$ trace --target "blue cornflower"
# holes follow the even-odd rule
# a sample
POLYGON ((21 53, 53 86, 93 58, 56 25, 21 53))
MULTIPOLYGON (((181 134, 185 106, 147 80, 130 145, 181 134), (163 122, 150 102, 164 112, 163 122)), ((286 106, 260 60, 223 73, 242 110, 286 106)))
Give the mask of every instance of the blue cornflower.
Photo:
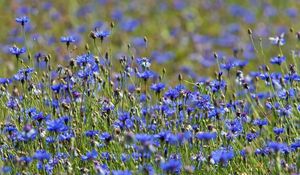
POLYGON ((242 132, 243 130, 243 124, 241 120, 237 118, 236 119, 230 120, 226 120, 225 123, 225 127, 230 131, 235 134, 237 133, 238 134, 242 132))
POLYGON ((155 175, 155 173, 156 175, 155 170, 151 164, 146 164, 139 166, 139 173, 144 174, 151 175, 155 175))
POLYGON ((40 161, 49 160, 51 157, 50 153, 49 153, 45 150, 37 150, 33 156, 33 158, 39 160, 40 161))
POLYGON ((220 81, 216 80, 212 80, 209 84, 210 87, 212 92, 216 92, 225 88, 226 86, 226 82, 223 80, 220 81))
POLYGON ((73 138, 75 136, 73 131, 71 130, 69 130, 69 131, 61 133, 58 137, 58 140, 61 142, 66 141, 70 141, 72 137, 73 138))
POLYGON ((225 165, 227 164, 229 160, 233 159, 234 155, 234 152, 232 148, 225 148, 221 147, 220 149, 216 150, 211 153, 211 158, 210 162, 213 164, 220 163, 220 162, 224 164, 225 165))
POLYGON ((70 43, 74 43, 75 41, 75 40, 73 36, 62 36, 60 39, 60 40, 62 43, 66 43, 67 47, 69 47, 70 43))
POLYGON ((255 155, 260 155, 264 156, 269 154, 270 150, 265 148, 261 149, 256 149, 255 151, 255 155))
POLYGON ((248 133, 246 136, 247 141, 250 142, 251 142, 256 139, 259 135, 259 134, 255 132, 253 133, 248 133))
POLYGON ((276 152, 285 152, 283 153, 289 152, 289 149, 286 143, 272 142, 268 142, 267 144, 267 148, 268 148, 273 151, 276 152))
POLYGON ((162 64, 167 62, 167 61, 171 60, 175 57, 174 53, 169 51, 170 52, 164 52, 154 51, 153 53, 152 51, 152 56, 150 57, 154 57, 153 58, 158 64, 162 64))
POLYGON ((242 149, 240 152, 240 154, 243 158, 246 157, 247 153, 246 149, 242 149))
POLYGON ((147 70, 145 71, 140 73, 139 71, 137 75, 140 79, 141 78, 145 80, 145 81, 149 79, 150 78, 154 77, 154 75, 155 75, 153 71, 147 70))
POLYGON ((54 143, 56 140, 57 139, 51 136, 50 136, 45 139, 48 144, 54 143))
POLYGON ((235 60, 234 63, 234 65, 240 67, 240 68, 244 68, 249 62, 248 60, 235 60))
POLYGON ((179 91, 178 90, 174 88, 170 88, 169 90, 165 92, 165 97, 167 97, 171 99, 171 100, 176 99, 179 95, 179 91))
POLYGON ((269 39, 271 43, 271 44, 281 46, 285 44, 286 42, 284 38, 284 34, 285 35, 283 32, 280 36, 273 37, 269 37, 269 39))
POLYGON ((205 140, 205 141, 209 140, 213 140, 216 139, 217 135, 217 133, 215 132, 201 132, 196 134, 196 138, 200 140, 205 140))
POLYGON ((25 69, 20 69, 17 74, 16 73, 13 77, 13 79, 17 81, 21 81, 21 82, 26 80, 30 80, 31 76, 30 77, 31 73, 35 70, 32 68, 29 68, 25 69))
POLYGON ((23 129, 23 132, 20 132, 17 137, 18 137, 18 140, 21 141, 25 141, 34 140, 36 138, 37 132, 31 125, 25 125, 23 129))
POLYGON ((160 82, 159 83, 153 84, 152 84, 150 88, 152 89, 150 90, 156 91, 154 92, 159 93, 165 88, 165 84, 160 82))
POLYGON ((286 60, 286 57, 284 56, 277 56, 272 58, 271 58, 270 62, 271 64, 275 64, 282 65, 280 64, 286 60))
POLYGON ((171 159, 168 161, 163 163, 162 162, 160 166, 163 171, 169 173, 179 173, 181 171, 182 165, 181 161, 179 160, 171 159))
POLYGON ((98 135, 99 133, 99 131, 95 130, 89 130, 85 132, 85 136, 92 138, 98 135))
POLYGON ((19 162, 21 162, 27 164, 31 163, 32 162, 32 158, 31 157, 23 156, 19 158, 19 162))
POLYGON ((132 175, 132 172, 128 170, 123 170, 125 171, 121 170, 114 170, 113 172, 112 170, 112 175, 132 175))
POLYGON ((130 119, 126 119, 125 121, 125 125, 127 129, 130 129, 134 127, 134 122, 130 119))
POLYGON ((54 120, 50 120, 46 122, 47 126, 47 130, 53 132, 63 132, 68 130, 68 127, 66 126, 64 121, 60 119, 56 119, 54 120))
POLYGON ((277 112, 279 116, 288 117, 292 114, 292 109, 293 109, 291 105, 286 105, 285 107, 281 107, 276 110, 276 112, 277 112))
POLYGON ((120 158, 122 162, 127 162, 130 158, 130 156, 128 154, 122 153, 120 157, 120 158))
POLYGON ((7 107, 13 109, 17 109, 19 104, 19 101, 16 99, 11 97, 11 99, 10 97, 6 104, 7 107))
POLYGON ((151 142, 153 138, 153 136, 152 135, 144 134, 136 134, 135 136, 136 140, 142 143, 143 144, 147 142, 151 142))
POLYGON ((109 152, 102 152, 101 155, 101 159, 107 160, 107 161, 111 160, 112 157, 111 156, 109 152))
POLYGON ((93 66, 96 64, 95 60, 93 55, 89 53, 81 55, 80 55, 76 57, 76 61, 77 65, 81 66, 85 66, 85 65, 89 64, 93 66))
POLYGON ((96 38, 100 38, 102 40, 107 37, 110 36, 111 32, 109 31, 103 30, 98 31, 94 32, 94 34, 96 38))
POLYGON ((150 68, 151 64, 149 59, 145 57, 141 57, 143 58, 137 58, 136 61, 138 65, 144 68, 150 68))
POLYGON ((299 139, 297 140, 290 145, 290 146, 293 152, 294 151, 298 150, 299 147, 300 149, 300 139, 299 139))
POLYGON ((0 84, 4 85, 5 84, 9 84, 13 81, 9 78, 0 78, 0 84))
POLYGON ((98 173, 98 174, 103 175, 110 175, 111 174, 109 168, 106 164, 101 164, 97 161, 94 161, 94 166, 98 173))
POLYGON ((120 26, 123 31, 130 32, 134 31, 139 25, 140 24, 139 20, 133 19, 125 19, 121 21, 120 26))
POLYGON ((60 90, 63 86, 63 84, 59 83, 57 84, 55 84, 51 86, 51 90, 56 93, 59 93, 60 90))
POLYGON ((260 127, 260 129, 263 125, 264 126, 268 124, 268 120, 266 119, 255 119, 253 122, 253 124, 260 127))
POLYGON ((86 153, 86 155, 82 155, 81 157, 81 161, 82 159, 83 161, 96 159, 98 155, 98 152, 96 150, 92 150, 92 151, 86 153))
POLYGON ((12 172, 12 168, 9 166, 3 166, 2 168, 1 166, 1 171, 0 172, 2 172, 4 174, 10 174, 12 172))
POLYGON ((112 135, 107 132, 105 132, 100 135, 100 140, 107 142, 109 142, 114 138, 111 136, 112 135))
POLYGON ((284 132, 284 128, 279 128, 275 127, 274 126, 273 131, 276 135, 279 135, 283 133, 284 132))
POLYGON ((222 69, 226 69, 225 70, 229 71, 237 65, 232 61, 230 61, 228 62, 220 65, 221 70, 222 69))
POLYGON ((30 22, 29 18, 26 16, 23 16, 15 18, 16 22, 21 24, 23 27, 26 23, 30 22))
POLYGON ((8 123, 9 124, 4 124, 2 132, 5 133, 10 133, 8 134, 15 132, 17 132, 18 131, 15 125, 8 123))
POLYGON ((11 47, 9 48, 9 52, 13 55, 15 55, 18 59, 20 55, 26 52, 26 48, 25 47, 19 48, 16 46, 11 47))

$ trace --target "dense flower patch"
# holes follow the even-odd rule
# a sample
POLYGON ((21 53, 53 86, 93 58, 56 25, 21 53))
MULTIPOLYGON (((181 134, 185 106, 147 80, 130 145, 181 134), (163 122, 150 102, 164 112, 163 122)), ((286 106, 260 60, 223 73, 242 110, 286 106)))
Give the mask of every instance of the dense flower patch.
MULTIPOLYGON (((13 74, 2 74, 0 80, 0 108, 2 112, 0 134, 0 156, 1 174, 58 174, 62 173, 77 174, 125 175, 136 174, 273 174, 299 174, 300 121, 299 56, 288 53, 282 48, 299 39, 299 34, 291 29, 288 39, 284 33, 277 36, 264 36, 269 45, 268 50, 274 50, 275 55, 269 56, 261 43, 257 44, 252 30, 248 28, 249 46, 244 52, 233 47, 233 56, 226 58, 223 53, 215 52, 200 62, 206 67, 212 63, 214 75, 201 77, 188 68, 182 68, 180 72, 172 72, 173 76, 167 75, 168 69, 154 67, 175 60, 175 51, 154 51, 148 55, 139 50, 147 49, 148 37, 134 38, 133 46, 128 44, 126 53, 119 53, 117 58, 109 46, 111 37, 115 36, 115 24, 97 27, 81 34, 88 37, 89 42, 80 46, 79 37, 71 34, 60 36, 56 44, 63 46, 64 52, 58 53, 67 59, 60 62, 55 57, 40 50, 35 50, 26 36, 29 26, 35 22, 26 15, 14 18, 24 38, 23 45, 10 45, 7 53, 14 61, 16 68, 13 74), (251 59, 240 59, 241 54, 245 57, 260 57, 264 63, 255 68, 251 59), (168 80, 175 76, 175 80, 168 80)), ((132 32, 141 24, 141 20, 128 18, 121 20, 122 14, 116 9, 112 15, 115 20, 119 21, 120 29, 124 32, 132 32)), ((195 43, 202 45, 206 42, 230 46, 230 41, 237 39, 231 34, 214 39, 203 36, 194 36, 195 43)), ((242 16, 245 23, 255 23, 255 17, 251 11, 233 5, 228 8, 232 16, 242 16)), ((186 8, 184 1, 174 1, 172 7, 179 11, 186 8)), ((77 11, 82 15, 90 12, 88 6, 77 11)), ((288 9, 287 13, 291 16, 296 15, 295 9, 288 9)), ((277 12, 269 8, 265 13, 270 16, 277 12)), ((238 26, 232 26, 225 33, 237 30, 238 26)), ((44 4, 46 8, 50 8, 51 4, 44 4)))

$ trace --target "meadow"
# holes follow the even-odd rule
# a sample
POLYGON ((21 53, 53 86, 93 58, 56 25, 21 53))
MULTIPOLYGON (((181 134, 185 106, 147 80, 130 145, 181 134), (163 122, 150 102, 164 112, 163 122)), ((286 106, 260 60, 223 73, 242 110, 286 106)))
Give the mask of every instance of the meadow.
POLYGON ((111 175, 206 174, 288 174, 295 175, 300 173, 300 89, 299 85, 300 33, 299 17, 300 1, 258 0, 239 1, 235 0, 165 0, 131 0, 67 0, 63 1, 13 0, 2 0, 0 4, 0 140, 0 174, 86 174, 111 175))

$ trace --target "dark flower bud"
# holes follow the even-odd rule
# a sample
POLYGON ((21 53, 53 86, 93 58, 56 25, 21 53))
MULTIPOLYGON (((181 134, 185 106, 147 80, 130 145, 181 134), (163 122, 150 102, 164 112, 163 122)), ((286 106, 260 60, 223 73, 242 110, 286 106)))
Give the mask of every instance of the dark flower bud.
POLYGON ((14 97, 18 97, 20 94, 18 88, 15 86, 14 86, 12 94, 14 97))
POLYGON ((252 35, 252 31, 249 27, 248 29, 248 34, 251 35, 252 35))
POLYGON ((296 36, 297 34, 297 39, 300 40, 300 32, 297 32, 296 36))
POLYGON ((86 42, 85 47, 85 48, 88 52, 89 49, 89 46, 86 42))
POLYGON ((282 76, 279 81, 280 81, 280 85, 284 87, 285 87, 284 78, 282 76))
POLYGON ((268 73, 270 70, 269 66, 266 65, 265 68, 265 69, 268 73))
POLYGON ((163 71, 163 75, 166 74, 166 69, 164 67, 162 73, 163 71))
POLYGON ((207 126, 209 131, 211 131, 216 127, 212 124, 208 124, 208 126, 207 126))
POLYGON ((75 60, 72 58, 71 58, 69 63, 70 67, 74 67, 75 65, 75 60))
POLYGON ((6 90, 5 86, 2 86, 0 87, 1 91, 5 91, 6 90))
POLYGON ((178 80, 181 81, 182 81, 183 77, 182 78, 182 74, 178 74, 178 80))
POLYGON ((249 89, 249 87, 248 83, 243 83, 243 87, 246 89, 249 89))
POLYGON ((110 27, 113 29, 115 25, 113 21, 110 23, 110 27))
POLYGON ((108 60, 109 58, 108 52, 106 52, 105 55, 105 59, 108 60))
POLYGON ((93 39, 94 41, 97 37, 94 31, 92 31, 89 33, 89 37, 93 39))
POLYGON ((64 110, 69 110, 70 109, 70 105, 66 103, 65 104, 63 101, 62 106, 64 110))
POLYGON ((137 86, 136 91, 139 95, 141 93, 141 89, 142 88, 138 87, 137 86))
POLYGON ((289 69, 292 74, 296 73, 295 65, 291 64, 289 65, 289 69))
POLYGON ((217 59, 218 59, 218 56, 216 52, 214 52, 214 58, 217 59))
POLYGON ((115 135, 120 135, 121 133, 121 129, 118 127, 117 126, 114 130, 115 135))

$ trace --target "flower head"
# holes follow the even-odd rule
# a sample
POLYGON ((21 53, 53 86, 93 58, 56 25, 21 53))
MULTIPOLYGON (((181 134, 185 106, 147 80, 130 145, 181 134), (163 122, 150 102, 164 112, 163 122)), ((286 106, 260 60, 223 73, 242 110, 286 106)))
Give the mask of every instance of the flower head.
POLYGON ((180 160, 172 159, 170 159, 170 160, 161 164, 160 166, 163 171, 170 173, 176 173, 180 172, 181 168, 182 168, 182 164, 180 160))
POLYGON ((41 161, 45 160, 49 160, 51 157, 50 153, 49 153, 45 150, 37 150, 34 155, 33 158, 38 160, 41 161))
POLYGON ((29 18, 26 16, 23 16, 15 18, 16 22, 21 24, 23 27, 26 23, 30 22, 29 18))
POLYGON ((92 150, 92 151, 86 153, 86 155, 81 156, 81 160, 83 160, 83 161, 96 159, 98 155, 98 152, 96 150, 92 150))
POLYGON ((222 163, 226 165, 227 164, 229 160, 233 159, 234 155, 234 152, 232 148, 227 148, 221 147, 220 149, 216 150, 211 153, 211 158, 210 162, 213 164, 220 163, 222 163))
POLYGON ((283 61, 284 62, 286 58, 287 57, 281 56, 277 56, 272 58, 271 57, 270 63, 272 64, 276 64, 281 65, 283 61))
POLYGON ((196 138, 200 140, 212 140, 216 139, 217 135, 217 133, 215 132, 201 132, 196 134, 196 138))
POLYGON ((13 55, 15 55, 17 58, 22 54, 26 52, 26 48, 25 47, 19 48, 16 46, 11 47, 9 48, 9 52, 13 55))
POLYGON ((75 41, 75 40, 73 36, 62 36, 60 39, 60 40, 62 43, 66 43, 67 47, 69 47, 70 43, 74 43, 75 41))
POLYGON ((286 42, 284 38, 284 33, 283 33, 279 36, 273 37, 269 37, 269 39, 271 43, 271 44, 276 45, 277 45, 281 46, 285 44, 286 42))

